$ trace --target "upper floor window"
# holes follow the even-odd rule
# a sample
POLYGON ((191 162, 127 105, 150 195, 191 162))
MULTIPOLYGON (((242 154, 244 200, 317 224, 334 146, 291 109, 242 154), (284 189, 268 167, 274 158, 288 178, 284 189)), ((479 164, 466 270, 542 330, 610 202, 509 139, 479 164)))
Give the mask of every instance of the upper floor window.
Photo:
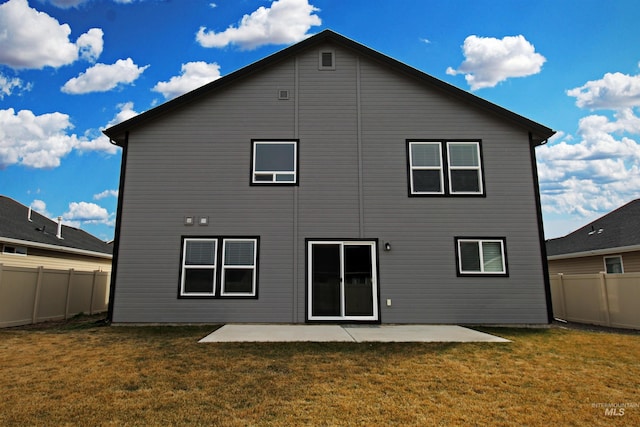
POLYGON ((335 70, 335 52, 332 50, 321 50, 319 53, 319 70, 335 70))
POLYGON ((284 141, 280 140, 276 141, 254 140, 252 143, 252 184, 274 184, 278 185, 287 184, 297 184, 297 140, 284 141))
POLYGON ((606 273, 611 274, 619 274, 624 273, 623 265, 621 256, 607 256, 609 257, 604 257, 604 261, 605 265, 606 273))
POLYGON ((427 141, 408 141, 409 186, 411 195, 484 195, 483 177, 480 147, 480 141, 427 141))
POLYGON ((22 246, 3 245, 3 249, 2 252, 6 254, 25 255, 27 255, 27 248, 22 246))

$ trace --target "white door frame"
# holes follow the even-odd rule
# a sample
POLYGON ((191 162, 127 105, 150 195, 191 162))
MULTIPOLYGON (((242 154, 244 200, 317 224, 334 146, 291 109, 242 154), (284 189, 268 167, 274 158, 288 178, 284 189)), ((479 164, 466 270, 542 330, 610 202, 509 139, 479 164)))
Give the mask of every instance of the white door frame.
POLYGON ((374 240, 307 240, 307 321, 360 321, 375 322, 379 321, 378 273, 377 260, 377 242, 374 240), (314 316, 312 309, 312 296, 313 272, 312 249, 314 245, 323 245, 338 245, 340 249, 340 316, 314 316), (371 250, 372 283, 371 287, 373 307, 373 314, 369 316, 349 316, 345 315, 345 283, 344 279, 345 275, 344 247, 349 245, 356 246, 369 246, 371 250))

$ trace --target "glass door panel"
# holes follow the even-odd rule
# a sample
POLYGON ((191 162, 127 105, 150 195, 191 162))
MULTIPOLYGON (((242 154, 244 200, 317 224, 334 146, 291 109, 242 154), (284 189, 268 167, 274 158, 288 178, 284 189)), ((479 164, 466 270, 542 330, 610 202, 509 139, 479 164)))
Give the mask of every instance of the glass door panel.
POLYGON ((337 316, 341 316, 342 309, 341 272, 341 244, 313 244, 311 247, 311 263, 312 261, 311 286, 312 294, 311 315, 315 317, 337 316))
POLYGON ((353 245, 349 244, 344 246, 344 278, 345 316, 370 316, 374 315, 373 288, 372 251, 372 245, 353 245))

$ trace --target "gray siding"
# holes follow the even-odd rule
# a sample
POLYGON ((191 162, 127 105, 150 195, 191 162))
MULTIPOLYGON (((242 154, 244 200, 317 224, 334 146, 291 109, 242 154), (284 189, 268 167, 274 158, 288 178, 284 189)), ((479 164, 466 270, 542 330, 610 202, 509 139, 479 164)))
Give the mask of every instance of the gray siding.
POLYGON ((380 320, 384 323, 546 323, 546 311, 530 157, 527 132, 451 98, 432 88, 333 45, 336 53, 336 71, 318 71, 318 49, 313 49, 259 72, 130 133, 123 203, 119 263, 117 271, 114 322, 305 322, 306 291, 305 238, 372 239, 392 243, 392 251, 379 253, 380 300, 392 299, 392 307, 380 306, 380 320), (181 236, 260 236, 258 299, 178 299, 181 236), (406 138, 482 139, 486 197, 408 197, 406 138), (251 138, 299 138, 299 186, 273 187, 250 186, 251 138), (506 237, 510 276, 505 278, 456 277, 454 236, 506 237), (209 226, 184 226, 183 216, 209 216, 209 226), (278 89, 289 89, 290 100, 277 100, 278 89))

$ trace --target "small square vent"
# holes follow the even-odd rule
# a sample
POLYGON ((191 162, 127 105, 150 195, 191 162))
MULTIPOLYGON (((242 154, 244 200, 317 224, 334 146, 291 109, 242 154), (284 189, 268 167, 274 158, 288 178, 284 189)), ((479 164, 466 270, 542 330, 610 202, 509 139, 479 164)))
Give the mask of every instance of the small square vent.
POLYGON ((281 100, 288 100, 290 97, 289 90, 278 90, 278 99, 281 100))

